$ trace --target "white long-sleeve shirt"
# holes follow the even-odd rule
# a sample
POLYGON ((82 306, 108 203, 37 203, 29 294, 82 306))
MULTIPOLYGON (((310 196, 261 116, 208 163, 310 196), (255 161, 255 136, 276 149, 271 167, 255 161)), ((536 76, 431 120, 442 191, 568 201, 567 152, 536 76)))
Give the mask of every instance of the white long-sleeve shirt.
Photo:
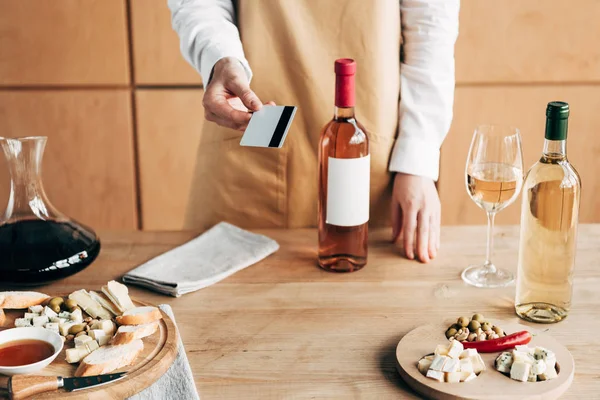
MULTIPOLYGON (((458 17, 460 0, 400 0, 404 58, 401 60, 400 77, 399 132, 388 167, 391 171, 423 176, 438 180, 440 147, 449 129, 452 120, 455 79, 454 47, 458 34, 458 17)), ((204 82, 208 82, 211 71, 218 60, 225 57, 234 57, 240 60, 251 81, 252 71, 245 57, 238 29, 235 24, 234 7, 232 0, 167 0, 172 14, 172 24, 180 39, 182 53, 186 60, 199 71, 204 82)))

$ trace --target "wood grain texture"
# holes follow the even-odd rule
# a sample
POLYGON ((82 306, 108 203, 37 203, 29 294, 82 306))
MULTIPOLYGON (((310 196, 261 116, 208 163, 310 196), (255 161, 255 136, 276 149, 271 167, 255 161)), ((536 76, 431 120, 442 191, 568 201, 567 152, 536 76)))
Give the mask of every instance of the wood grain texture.
POLYGON ((12 377, 10 381, 10 391, 12 400, 21 400, 50 391, 56 391, 58 388, 58 378, 51 376, 28 376, 18 375, 12 377))
POLYGON ((600 2, 593 0, 580 0, 575 7, 573 3, 557 0, 505 0, 500 4, 493 0, 465 0, 461 2, 460 21, 460 33, 456 48, 457 83, 521 82, 525 83, 538 82, 600 82, 600 48, 594 38, 600 36, 600 26, 597 22, 597 17, 600 13, 600 2))
POLYGON ((124 84, 129 84, 127 30, 124 0, 57 0, 51 1, 29 0, 0 0, 0 72, 0 85, 124 84))
MULTIPOLYGON (((161 311, 162 318, 159 322, 158 329, 154 334, 143 339, 144 348, 132 365, 112 372, 120 372, 127 371, 127 375, 116 382, 83 391, 67 392, 63 390, 48 392, 32 397, 32 399, 42 399, 55 400, 65 398, 75 400, 99 399, 106 400, 121 400, 137 393, 148 387, 161 377, 171 365, 177 356, 179 338, 177 328, 168 315, 161 311)), ((74 346, 68 343, 52 364, 39 373, 45 376, 52 376, 73 377, 78 364, 68 364, 65 360, 67 349, 74 346)), ((23 311, 10 310, 8 314, 10 318, 10 326, 14 326, 14 318, 22 316, 23 311)), ((138 301, 133 298, 135 305, 150 305, 147 303, 138 301)), ((64 295, 68 292, 49 292, 53 295, 64 295)), ((92 289, 101 287, 81 286, 81 288, 92 289)), ((24 390, 25 382, 18 387, 24 390)))
POLYGON ((183 227, 185 213, 190 191, 203 122, 202 90, 138 90, 136 94, 138 133, 138 146, 140 177, 140 191, 142 206, 142 227, 147 230, 177 230, 183 227))
MULTIPOLYGON (((95 228, 133 229, 137 227, 136 193, 134 179, 133 143, 131 112, 131 96, 128 90, 108 90, 46 91, 29 90, 25 91, 0 91, 0 134, 7 137, 32 136, 49 136, 42 166, 42 178, 50 201, 63 213, 95 228)), ((0 153, 0 210, 4 210, 8 201, 9 181, 4 155, 0 153)))
MULTIPOLYGON (((582 180, 582 193, 580 211, 580 222, 587 223, 600 222, 600 210, 596 193, 600 190, 600 180, 596 171, 597 161, 600 157, 600 142, 596 139, 600 128, 600 86, 544 86, 528 87, 460 87, 456 89, 455 104, 455 114, 451 129, 442 147, 439 188, 442 205, 442 223, 451 225, 460 224, 485 224, 486 219, 485 212, 476 206, 467 194, 465 186, 465 165, 473 131, 478 124, 487 123, 497 123, 515 126, 521 130, 525 171, 540 158, 543 146, 545 121, 545 108, 548 101, 561 100, 569 102, 571 108, 567 149, 568 158, 578 171, 582 180)), ((497 224, 515 224, 520 222, 521 196, 515 202, 496 215, 497 224)))
MULTIPOLYGON (((261 399, 419 399, 401 379, 396 369, 395 349, 400 339, 415 327, 478 311, 490 318, 518 322, 514 312, 515 287, 486 290, 465 286, 459 278, 463 267, 483 260, 485 252, 485 227, 442 227, 442 246, 436 260, 426 265, 400 258, 398 249, 389 244, 390 230, 371 231, 369 262, 363 270, 350 274, 327 273, 316 266, 316 230, 267 230, 257 231, 279 241, 280 250, 265 260, 234 275, 215 285, 178 298, 163 296, 131 285, 130 289, 132 297, 154 304, 168 303, 173 307, 200 394, 204 399, 244 400, 261 399)), ((599 258, 600 225, 583 225, 580 229, 574 281, 575 291, 571 315, 561 323, 541 327, 550 335, 568 348, 575 360, 575 377, 572 386, 562 399, 593 399, 600 390, 597 339, 600 328, 600 293, 597 289, 600 279, 599 258)), ((71 291, 85 287, 99 287, 111 279, 117 279, 137 265, 194 237, 193 232, 101 232, 104 248, 95 264, 80 273, 38 290, 50 293, 71 291)), ((495 264, 516 272, 518 240, 518 227, 499 226, 497 231, 495 264)))
POLYGON ((131 13, 135 82, 136 84, 159 85, 192 84, 196 85, 202 83, 199 73, 185 61, 180 51, 179 39, 171 26, 171 15, 166 0, 131 0, 131 13))
POLYGON ((551 336, 542 331, 523 326, 519 324, 500 321, 491 321, 494 325, 499 326, 509 334, 527 329, 532 333, 533 337, 528 347, 543 347, 554 352, 559 368, 558 378, 545 382, 537 382, 529 384, 513 380, 497 371, 495 367, 495 360, 501 352, 489 353, 480 353, 486 367, 486 371, 481 372, 476 379, 470 382, 454 384, 443 382, 437 382, 424 376, 417 368, 417 361, 426 355, 431 354, 437 345, 448 343, 444 333, 456 319, 448 319, 446 323, 424 325, 413 330, 403 337, 396 349, 396 354, 398 370, 401 375, 412 388, 428 398, 440 400, 475 400, 479 399, 500 400, 510 400, 514 399, 529 400, 549 400, 558 399, 567 390, 573 381, 574 371, 574 363, 573 358, 568 349, 551 336))

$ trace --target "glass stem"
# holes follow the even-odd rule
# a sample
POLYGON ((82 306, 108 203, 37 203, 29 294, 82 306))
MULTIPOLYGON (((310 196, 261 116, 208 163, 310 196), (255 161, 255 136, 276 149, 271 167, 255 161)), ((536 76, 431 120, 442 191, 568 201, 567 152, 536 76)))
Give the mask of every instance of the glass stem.
POLYGON ((493 234, 494 228, 495 212, 488 212, 487 215, 488 222, 487 235, 487 242, 486 257, 485 266, 490 274, 496 274, 496 266, 492 263, 491 258, 493 251, 493 234))

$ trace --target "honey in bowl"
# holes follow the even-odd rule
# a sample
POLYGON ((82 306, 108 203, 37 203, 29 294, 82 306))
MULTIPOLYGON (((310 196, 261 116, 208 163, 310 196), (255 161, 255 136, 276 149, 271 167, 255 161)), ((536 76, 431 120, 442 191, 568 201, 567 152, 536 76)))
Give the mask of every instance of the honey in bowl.
POLYGON ((25 340, 17 340, 8 342, 0 345, 0 366, 21 366, 36 363, 45 359, 53 355, 55 350, 53 345, 45 341, 33 339, 27 339, 25 340))

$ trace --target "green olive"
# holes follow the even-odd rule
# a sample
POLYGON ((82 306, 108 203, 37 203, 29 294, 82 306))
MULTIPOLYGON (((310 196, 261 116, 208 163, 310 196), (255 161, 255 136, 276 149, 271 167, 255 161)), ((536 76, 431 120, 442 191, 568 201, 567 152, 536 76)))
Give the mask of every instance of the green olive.
POLYGON ((481 325, 481 329, 485 332, 491 330, 491 325, 488 323, 484 323, 481 325))
POLYGON ((478 314, 478 313, 473 315, 472 320, 475 321, 479 322, 480 324, 484 322, 484 316, 482 314, 478 314))
POLYGON ((456 323, 462 327, 465 327, 469 325, 469 319, 467 317, 461 316, 456 323))
POLYGON ((470 332, 474 332, 481 327, 481 325, 477 320, 473 319, 469 324, 468 327, 470 332))
POLYGON ((57 314, 61 312, 61 309, 60 304, 55 304, 53 305, 49 305, 48 307, 57 314))
POLYGON ((68 333, 71 334, 76 334, 85 330, 86 324, 82 323, 81 324, 77 324, 70 327, 68 333))
POLYGON ((70 312, 78 306, 77 302, 75 300, 69 299, 65 301, 65 306, 70 312))
POLYGON ((451 337, 455 336, 457 332, 457 330, 453 328, 451 328, 447 330, 445 334, 448 339, 451 337))
POLYGON ((449 329, 453 329, 452 328, 458 331, 458 330, 462 328, 462 326, 457 323, 456 323, 452 325, 451 325, 449 329))
POLYGON ((61 306, 62 303, 63 305, 64 299, 61 297, 54 297, 56 298, 52 298, 49 303, 48 303, 51 308, 56 305, 61 306))
POLYGON ((496 334, 501 335, 503 332, 504 331, 500 328, 496 326, 493 326, 492 329, 496 334))

